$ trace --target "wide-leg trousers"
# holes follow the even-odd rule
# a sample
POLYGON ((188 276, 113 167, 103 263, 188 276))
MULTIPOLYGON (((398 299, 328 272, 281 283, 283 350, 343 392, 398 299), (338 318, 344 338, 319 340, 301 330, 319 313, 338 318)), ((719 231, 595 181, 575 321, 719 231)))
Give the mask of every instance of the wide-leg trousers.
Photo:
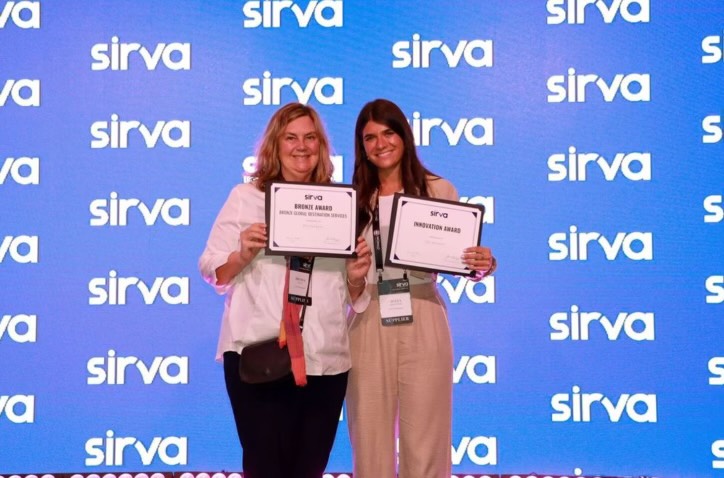
POLYGON ((238 374, 239 354, 227 351, 224 355, 225 381, 243 453, 243 469, 245 478, 322 478, 336 434, 347 384, 348 373, 320 376, 307 376, 308 384, 303 387, 296 386, 292 375, 278 381, 264 384, 248 384, 241 381, 238 374))
POLYGON ((434 283, 411 286, 413 320, 411 324, 384 327, 381 323, 376 285, 369 286, 373 298, 366 311, 353 317, 349 330, 352 361, 346 398, 350 436, 354 458, 354 478, 449 478, 451 473, 451 433, 453 356, 451 338, 446 309, 434 283), (399 470, 396 461, 396 440, 399 436, 399 470))

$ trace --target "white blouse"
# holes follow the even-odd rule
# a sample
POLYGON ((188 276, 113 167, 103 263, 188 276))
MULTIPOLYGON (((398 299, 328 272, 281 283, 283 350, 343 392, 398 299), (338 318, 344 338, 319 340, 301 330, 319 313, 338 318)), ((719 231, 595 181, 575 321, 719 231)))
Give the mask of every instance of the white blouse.
MULTIPOLYGON (((199 260, 199 268, 204 279, 216 289, 218 294, 226 294, 216 358, 220 361, 224 352, 231 351, 240 353, 245 345, 278 336, 283 304, 282 300, 286 269, 285 256, 266 256, 263 250, 228 284, 218 287, 215 270, 226 262, 230 253, 239 250, 241 232, 254 223, 265 222, 265 194, 249 183, 235 186, 214 222, 205 248, 199 260)), ((303 332, 306 367, 308 375, 330 375, 346 372, 351 366, 348 342, 346 312, 349 305, 357 312, 364 312, 371 297, 366 290, 352 305, 346 285, 345 259, 320 257, 315 260, 310 286, 311 306, 306 307, 303 332)))

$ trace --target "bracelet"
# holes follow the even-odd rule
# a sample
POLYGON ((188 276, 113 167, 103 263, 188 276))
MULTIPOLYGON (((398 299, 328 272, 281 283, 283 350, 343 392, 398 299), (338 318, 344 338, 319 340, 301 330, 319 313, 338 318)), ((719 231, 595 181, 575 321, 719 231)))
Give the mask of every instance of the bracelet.
POLYGON ((485 276, 489 276, 493 274, 493 273, 497 268, 497 261, 495 257, 491 257, 492 261, 491 267, 485 272, 485 276))
POLYGON ((358 288, 366 286, 367 282, 367 281, 366 277, 364 277, 362 282, 357 284, 352 283, 349 279, 349 277, 347 277, 346 280, 347 284, 352 287, 354 288, 358 288))

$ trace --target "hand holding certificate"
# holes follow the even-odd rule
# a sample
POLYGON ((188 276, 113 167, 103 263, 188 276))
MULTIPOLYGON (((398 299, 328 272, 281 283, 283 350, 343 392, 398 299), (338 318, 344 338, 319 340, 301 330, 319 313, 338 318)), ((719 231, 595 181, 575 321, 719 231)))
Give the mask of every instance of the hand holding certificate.
POLYGON ((480 205, 474 205, 438 199, 424 198, 395 193, 390 228, 390 236, 387 243, 386 264, 397 267, 404 267, 410 269, 472 276, 475 272, 464 264, 461 255, 466 248, 478 245, 480 240, 484 207, 480 205))
POLYGON ((272 182, 266 187, 266 219, 268 226, 268 242, 266 253, 272 255, 351 257, 355 254, 356 238, 356 191, 349 185, 327 185, 304 183, 272 182))

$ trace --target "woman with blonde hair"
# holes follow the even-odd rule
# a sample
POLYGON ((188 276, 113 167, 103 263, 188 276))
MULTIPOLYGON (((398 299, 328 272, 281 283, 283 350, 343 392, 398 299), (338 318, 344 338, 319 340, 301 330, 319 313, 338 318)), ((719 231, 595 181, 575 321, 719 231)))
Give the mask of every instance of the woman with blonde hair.
POLYGON ((243 469, 245 478, 321 478, 329 458, 338 424, 351 364, 348 346, 346 311, 348 304, 361 312, 370 298, 364 289, 353 284, 363 283, 370 263, 370 251, 363 239, 358 240, 355 259, 317 258, 312 263, 308 294, 312 302, 300 313, 287 302, 289 262, 285 257, 266 255, 265 184, 270 180, 327 184, 331 182, 332 168, 329 144, 321 120, 313 107, 293 102, 280 108, 271 118, 258 149, 257 168, 253 181, 233 188, 214 223, 198 266, 206 281, 225 297, 217 355, 217 360, 223 360, 226 386, 243 452, 243 469), (238 369, 242 351, 245 347, 278 336, 286 340, 293 371, 281 379, 266 383, 248 383, 241 380, 238 369))

